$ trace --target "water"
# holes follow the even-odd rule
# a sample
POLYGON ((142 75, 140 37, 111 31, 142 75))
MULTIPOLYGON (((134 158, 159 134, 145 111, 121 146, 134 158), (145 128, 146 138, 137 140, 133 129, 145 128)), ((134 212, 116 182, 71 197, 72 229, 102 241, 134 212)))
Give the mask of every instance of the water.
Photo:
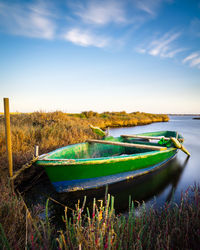
POLYGON ((146 200, 151 202, 156 198, 157 204, 161 205, 168 200, 168 195, 171 189, 173 189, 173 195, 173 199, 178 202, 181 196, 181 192, 185 192, 189 186, 194 185, 194 183, 200 183, 200 120, 194 120, 192 116, 171 116, 169 122, 159 123, 154 123, 149 125, 133 127, 122 128, 110 129, 110 134, 113 136, 118 136, 122 134, 134 134, 153 131, 160 131, 167 130, 178 131, 184 138, 184 145, 192 155, 187 161, 187 156, 181 151, 179 151, 176 157, 175 161, 169 164, 172 170, 178 169, 171 177, 171 181, 157 194, 156 193, 158 190, 155 189, 155 194, 150 197, 146 200), (177 175, 180 175, 175 187, 173 188, 173 181, 177 179, 177 175), (176 164, 180 167, 173 167, 172 164, 176 164))
MULTIPOLYGON (((115 136, 119 136, 122 134, 134 134, 146 132, 168 130, 177 131, 185 138, 184 145, 191 154, 191 157, 188 159, 186 154, 181 151, 179 151, 176 157, 166 165, 158 171, 135 179, 131 179, 121 182, 109 185, 107 190, 110 194, 115 196, 115 205, 116 211, 125 213, 128 209, 128 207, 130 196, 135 200, 140 202, 145 201, 147 205, 153 205, 160 208, 166 201, 174 201, 178 203, 180 201, 181 193, 186 191, 188 187, 200 182, 200 120, 194 120, 192 116, 171 116, 169 122, 155 123, 149 125, 123 128, 116 128, 110 129, 110 135, 115 136)), ((25 199, 28 205, 32 206, 36 204, 44 205, 46 201, 47 197, 51 197, 68 206, 69 207, 73 208, 78 199, 82 200, 85 194, 87 197, 87 206, 90 206, 95 196, 98 199, 103 199, 105 195, 105 187, 98 189, 89 190, 63 194, 57 194, 45 174, 43 177, 37 180, 24 194, 25 199)), ((56 218, 61 218, 60 213, 63 213, 63 207, 52 202, 51 201, 50 209, 52 214, 58 223, 60 221, 56 218)))

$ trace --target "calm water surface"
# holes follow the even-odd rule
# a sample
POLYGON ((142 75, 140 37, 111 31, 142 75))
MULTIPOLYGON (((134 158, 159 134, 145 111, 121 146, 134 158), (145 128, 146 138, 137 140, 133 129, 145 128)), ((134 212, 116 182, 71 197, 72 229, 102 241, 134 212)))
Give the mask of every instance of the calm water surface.
MULTIPOLYGON (((185 191, 190 185, 194 185, 194 183, 200 183, 200 120, 196 120, 191 116, 171 116, 169 122, 159 123, 154 123, 149 125, 133 127, 111 129, 109 133, 113 136, 118 136, 122 134, 133 134, 145 132, 155 131, 170 130, 177 131, 185 138, 184 145, 192 155, 187 161, 187 156, 181 151, 179 151, 174 161, 168 165, 172 168, 172 164, 177 165, 177 167, 174 167, 174 174, 172 170, 170 173, 171 175, 172 173, 171 180, 159 193, 156 189, 154 197, 149 197, 149 200, 156 198, 158 204, 162 205, 161 204, 168 199, 169 194, 173 188, 174 199, 178 202, 181 192, 185 191)), ((152 179, 152 186, 154 182, 152 179)))
MULTIPOLYGON (((147 205, 155 204, 155 206, 159 207, 163 205, 165 201, 173 201, 178 202, 180 201, 181 193, 185 191, 190 185, 194 185, 194 183, 200 183, 200 120, 194 120, 192 116, 171 116, 169 122, 155 123, 149 125, 133 127, 109 129, 112 136, 119 136, 122 134, 133 134, 145 132, 168 130, 178 131, 185 138, 184 145, 192 155, 188 160, 186 153, 185 155, 182 151, 178 152, 177 156, 160 170, 154 173, 134 179, 128 180, 108 186, 108 192, 115 196, 115 207, 117 212, 124 212, 128 211, 129 197, 131 196, 133 200, 141 201, 145 201, 147 205)), ((87 197, 88 207, 92 203, 94 196, 98 199, 103 199, 105 195, 105 187, 103 188, 86 191, 75 192, 62 195, 57 194, 51 185, 47 177, 44 177, 37 181, 25 194, 26 202, 31 206, 38 203, 44 205, 48 196, 60 201, 68 206, 73 208, 78 199, 82 199, 85 194, 87 197)), ((55 206, 52 201, 51 211, 56 219, 55 213, 58 215, 63 209, 63 207, 55 206)))

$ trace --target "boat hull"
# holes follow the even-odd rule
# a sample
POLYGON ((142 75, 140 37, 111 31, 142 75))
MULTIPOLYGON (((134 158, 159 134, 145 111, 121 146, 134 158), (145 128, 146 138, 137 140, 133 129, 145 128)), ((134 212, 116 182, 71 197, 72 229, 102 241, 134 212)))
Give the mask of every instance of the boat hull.
POLYGON ((52 163, 51 166, 49 161, 47 166, 44 166, 45 170, 50 180, 54 186, 57 192, 75 191, 76 190, 92 188, 108 184, 109 182, 112 183, 114 179, 119 181, 118 176, 113 176, 117 174, 124 176, 120 180, 128 177, 126 176, 134 175, 141 172, 154 167, 159 164, 162 164, 173 157, 176 153, 178 151, 174 148, 163 152, 145 153, 132 156, 118 158, 106 159, 102 160, 96 159, 89 161, 82 162, 69 164, 69 163, 59 165, 58 163, 52 163), (110 175, 110 181, 106 177, 110 175), (123 175, 124 172, 127 175, 123 175))
MULTIPOLYGON (((36 164, 44 167, 47 174, 50 180, 54 186, 57 192, 66 192, 87 189, 98 187, 126 179, 135 176, 147 173, 156 169, 164 164, 175 156, 177 152, 177 148, 171 147, 161 151, 154 151, 143 149, 132 148, 113 145, 104 145, 96 143, 93 144, 87 143, 74 144, 54 151, 48 154, 46 154, 40 157, 36 164), (90 156, 94 154, 94 152, 100 152, 101 156, 89 157, 82 158, 89 152, 90 156)), ((128 142, 132 143, 132 141, 142 144, 148 144, 153 145, 153 142, 138 142, 134 139, 129 140, 121 137, 113 138, 108 140, 123 142, 128 142)), ((156 136, 160 136, 161 132, 156 132, 156 136)))
POLYGON ((149 167, 145 167, 141 169, 125 172, 106 176, 90 178, 60 181, 56 181, 56 182, 52 181, 52 183, 57 192, 61 193, 64 192, 72 192, 81 190, 85 190, 89 189, 98 188, 111 184, 118 182, 119 182, 133 178, 135 178, 139 176, 148 174, 161 168, 162 167, 175 157, 176 153, 175 151, 174 154, 169 158, 159 163, 149 167))

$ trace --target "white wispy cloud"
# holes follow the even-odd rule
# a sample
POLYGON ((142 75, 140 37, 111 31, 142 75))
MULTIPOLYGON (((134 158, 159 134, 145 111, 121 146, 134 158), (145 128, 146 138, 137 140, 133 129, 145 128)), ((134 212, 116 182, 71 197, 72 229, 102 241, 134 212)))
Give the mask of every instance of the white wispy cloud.
POLYGON ((171 0, 133 0, 133 2, 136 6, 139 9, 148 14, 152 16, 154 16, 158 14, 158 11, 161 6, 164 2, 171 2, 171 0))
POLYGON ((55 23, 51 19, 51 14, 48 10, 47 6, 43 2, 39 2, 39 1, 34 4, 18 4, 0 3, 0 27, 8 32, 12 34, 38 38, 51 39, 55 36, 55 23))
POLYGON ((188 61, 190 61, 197 57, 198 57, 199 53, 195 52, 191 54, 185 58, 184 59, 182 62, 185 63, 188 61))
POLYGON ((88 0, 85 5, 80 3, 73 6, 76 8, 75 14, 81 18, 85 23, 100 25, 104 25, 112 22, 115 23, 124 23, 127 21, 125 13, 125 10, 123 5, 122 2, 115 0, 104 0, 100 1, 92 0, 88 0))
POLYGON ((185 48, 178 48, 173 45, 173 42, 179 38, 181 34, 180 32, 168 32, 164 34, 164 35, 157 39, 155 39, 148 44, 145 44, 143 47, 137 48, 137 52, 142 53, 146 53, 153 56, 158 56, 164 58, 172 58, 177 54, 185 50, 185 48))
POLYGON ((182 62, 183 64, 188 63, 190 67, 196 67, 200 69, 200 52, 198 51, 199 52, 195 52, 189 55, 185 58, 184 58, 182 62))
POLYGON ((192 68, 194 66, 198 66, 196 65, 200 66, 200 55, 199 57, 192 60, 191 63, 192 68))
POLYGON ((148 51, 144 48, 136 48, 136 51, 141 54, 144 54, 148 51))
POLYGON ((64 34, 64 39, 73 43, 77 45, 79 45, 85 47, 92 46, 100 48, 106 47, 108 44, 109 40, 106 38, 97 36, 93 34, 89 31, 85 31, 81 30, 78 28, 73 28, 66 32, 65 36, 64 34))
POLYGON ((107 46, 109 42, 109 38, 104 36, 100 36, 95 34, 88 28, 84 30, 80 28, 70 28, 70 24, 67 32, 63 32, 63 27, 56 27, 56 20, 57 16, 53 12, 46 3, 46 1, 39 0, 39 1, 20 4, 14 4, 0 3, 0 28, 4 29, 7 32, 16 35, 20 35, 28 37, 48 39, 63 39, 71 42, 80 46, 86 47, 91 46, 102 48, 107 46), (59 28, 61 28, 61 32, 58 33, 59 28))
POLYGON ((138 8, 143 11, 151 15, 154 15, 155 13, 155 6, 156 6, 157 6, 157 2, 156 0, 153 2, 153 4, 150 4, 150 1, 136 1, 136 4, 137 8, 138 8), (155 2, 156 4, 156 5, 155 5, 155 2))
MULTIPOLYGON (((170 57, 170 55, 174 55, 177 53, 170 53, 172 52, 170 46, 172 42, 178 38, 181 34, 180 32, 179 32, 171 34, 172 33, 166 33, 165 35, 158 39, 151 42, 150 46, 149 44, 149 49, 148 53, 151 55, 156 56, 166 57, 170 57)), ((179 51, 178 49, 177 54, 179 51)))
POLYGON ((186 50, 185 48, 177 48, 179 49, 172 50, 167 53, 165 57, 172 58, 177 54, 186 50))

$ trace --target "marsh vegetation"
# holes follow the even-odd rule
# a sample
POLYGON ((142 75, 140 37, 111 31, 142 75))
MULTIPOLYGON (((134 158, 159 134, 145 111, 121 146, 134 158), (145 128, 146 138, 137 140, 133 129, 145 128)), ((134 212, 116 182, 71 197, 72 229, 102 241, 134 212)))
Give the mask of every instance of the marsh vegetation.
MULTIPOLYGON (((60 231, 56 229, 48 215, 48 206, 49 200, 47 200, 46 208, 37 207, 31 208, 31 217, 29 214, 20 195, 12 192, 7 177, 7 168, 4 126, 3 119, 0 119, 0 171, 1 175, 0 182, 0 247, 3 249, 21 249, 25 247, 29 249, 147 249, 159 249, 163 248, 170 249, 197 249, 200 243, 199 235, 200 221, 200 190, 199 186, 190 187, 187 192, 182 195, 180 204, 170 203, 166 203, 159 211, 153 207, 149 209, 145 208, 145 203, 139 204, 135 208, 135 203, 130 198, 128 214, 119 214, 115 212, 114 197, 107 195, 104 201, 98 201, 94 200, 92 209, 87 209, 86 202, 78 203, 73 211, 67 207, 63 207, 64 215, 60 227, 60 231), (42 209, 45 211, 45 218, 41 219, 38 215, 42 209)), ((14 164, 14 170, 20 168, 23 164, 31 159, 34 151, 34 145, 40 145, 40 154, 44 153, 65 145, 81 142, 91 138, 97 138, 90 128, 89 124, 103 128, 110 127, 133 126, 147 124, 154 122, 168 121, 168 116, 164 115, 156 115, 136 112, 129 114, 125 112, 105 112, 101 114, 90 111, 79 114, 67 114, 60 112, 47 113, 39 112, 28 114, 11 114, 12 143, 14 164)))

